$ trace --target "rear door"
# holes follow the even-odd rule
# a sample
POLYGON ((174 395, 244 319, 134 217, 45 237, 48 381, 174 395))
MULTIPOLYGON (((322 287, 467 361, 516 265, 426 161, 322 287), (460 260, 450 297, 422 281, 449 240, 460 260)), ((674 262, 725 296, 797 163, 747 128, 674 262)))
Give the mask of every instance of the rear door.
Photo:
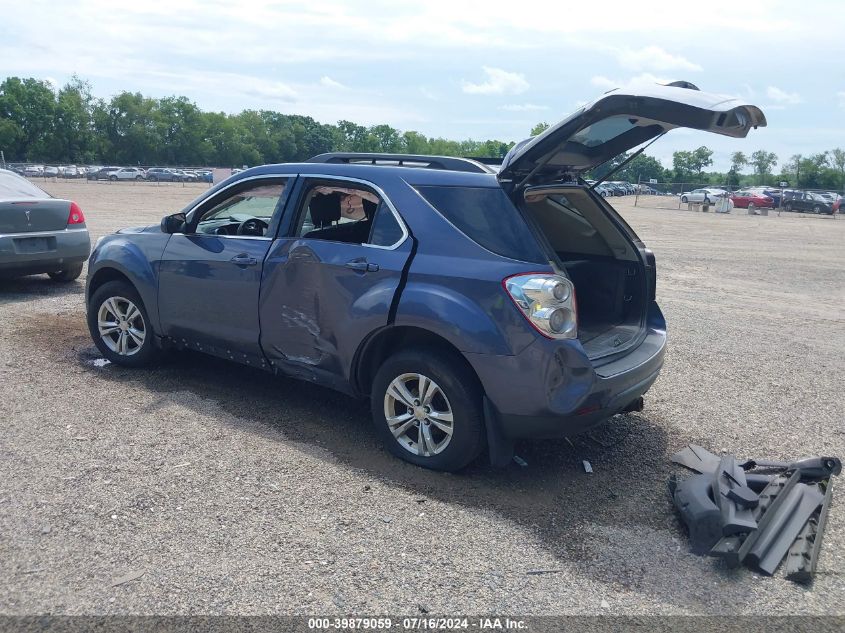
POLYGON ((730 97, 702 92, 690 84, 680 82, 666 86, 654 84, 635 90, 611 90, 562 121, 541 133, 514 146, 503 161, 498 179, 508 188, 528 184, 548 184, 566 177, 572 178, 672 129, 682 127, 702 130, 733 137, 745 137, 751 128, 767 125, 765 117, 759 108, 730 97))
POLYGON ((185 234, 172 234, 161 259, 159 281, 159 314, 163 334, 188 347, 249 364, 261 365, 263 361, 259 345, 259 324, 258 313, 261 278, 265 259, 278 226, 289 185, 295 178, 287 176, 261 176, 237 181, 204 201, 189 213, 185 234))
POLYGON ((361 342, 371 333, 388 324, 392 306, 413 244, 401 218, 384 192, 371 182, 335 177, 309 177, 300 183, 287 236, 276 240, 267 258, 263 274, 260 316, 262 349, 273 365, 282 372, 316 381, 344 391, 350 391, 349 379, 353 358, 361 342))

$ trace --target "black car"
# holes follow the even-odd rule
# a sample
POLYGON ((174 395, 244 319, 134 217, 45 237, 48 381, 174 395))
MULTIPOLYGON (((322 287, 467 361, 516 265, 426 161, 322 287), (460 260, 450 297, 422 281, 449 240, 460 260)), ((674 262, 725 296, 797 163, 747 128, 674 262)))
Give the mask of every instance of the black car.
POLYGON ((784 211, 812 212, 818 214, 833 214, 833 203, 819 194, 811 192, 793 192, 791 198, 785 201, 784 206, 784 211))

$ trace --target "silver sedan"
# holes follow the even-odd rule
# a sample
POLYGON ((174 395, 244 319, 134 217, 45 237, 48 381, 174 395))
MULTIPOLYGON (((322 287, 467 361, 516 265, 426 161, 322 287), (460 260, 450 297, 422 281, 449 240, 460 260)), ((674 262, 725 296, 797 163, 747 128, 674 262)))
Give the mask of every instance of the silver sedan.
POLYGON ((54 198, 27 180, 10 171, 0 169, 0 277, 8 277, 47 273, 52 279, 62 282, 72 281, 79 277, 90 251, 90 239, 83 212, 75 202, 54 198))

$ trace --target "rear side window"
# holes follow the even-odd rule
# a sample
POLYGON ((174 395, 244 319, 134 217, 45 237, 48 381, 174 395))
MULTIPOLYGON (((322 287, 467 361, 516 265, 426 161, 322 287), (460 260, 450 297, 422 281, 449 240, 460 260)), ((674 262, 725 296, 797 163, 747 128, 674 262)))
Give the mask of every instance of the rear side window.
POLYGON ((517 260, 536 263, 545 263, 549 260, 544 257, 535 237, 531 232, 520 212, 500 188, 477 187, 419 186, 416 188, 427 202, 468 237, 486 249, 502 256, 517 260))

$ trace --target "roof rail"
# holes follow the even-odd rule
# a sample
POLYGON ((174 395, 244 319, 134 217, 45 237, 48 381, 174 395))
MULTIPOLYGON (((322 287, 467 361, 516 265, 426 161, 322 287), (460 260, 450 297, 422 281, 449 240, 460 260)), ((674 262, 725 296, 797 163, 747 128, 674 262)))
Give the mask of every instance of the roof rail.
POLYGON ((313 163, 362 164, 421 168, 478 173, 495 173, 495 171, 475 160, 455 157, 402 154, 378 153, 349 153, 334 152, 317 155, 305 161, 313 163))

